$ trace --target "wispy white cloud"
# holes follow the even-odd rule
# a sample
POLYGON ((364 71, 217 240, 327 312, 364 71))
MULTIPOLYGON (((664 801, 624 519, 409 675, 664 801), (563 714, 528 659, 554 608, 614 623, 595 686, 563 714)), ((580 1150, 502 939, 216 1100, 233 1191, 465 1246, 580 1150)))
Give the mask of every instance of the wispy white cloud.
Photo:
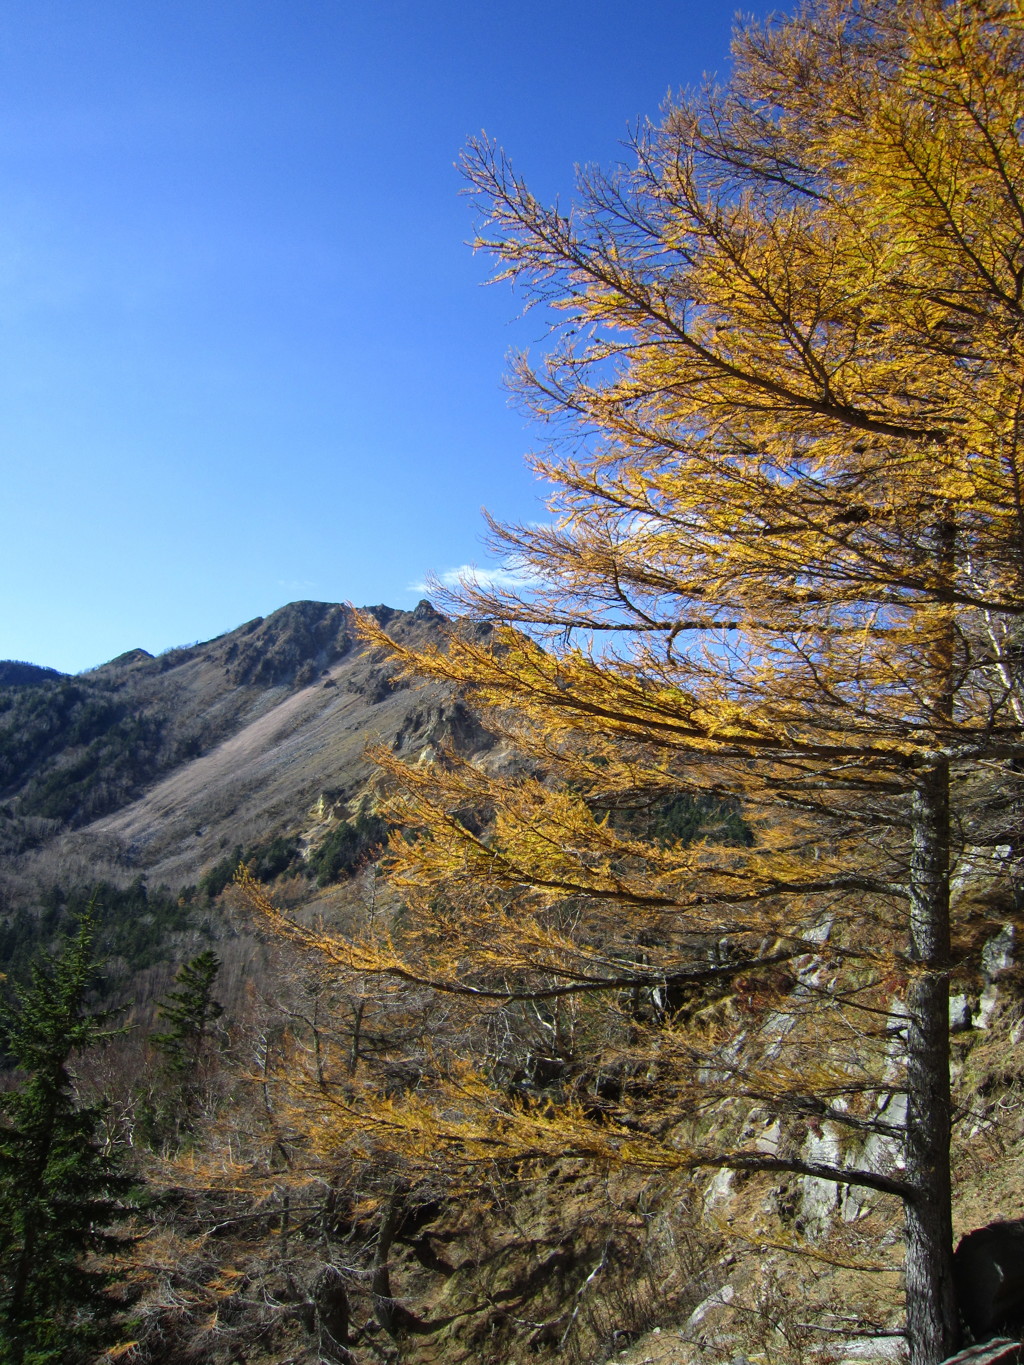
POLYGON ((439 583, 442 587, 455 588, 464 585, 486 589, 527 591, 540 585, 540 579, 527 571, 510 565, 484 566, 466 564, 440 572, 435 575, 436 582, 423 581, 410 584, 410 591, 429 592, 439 583))

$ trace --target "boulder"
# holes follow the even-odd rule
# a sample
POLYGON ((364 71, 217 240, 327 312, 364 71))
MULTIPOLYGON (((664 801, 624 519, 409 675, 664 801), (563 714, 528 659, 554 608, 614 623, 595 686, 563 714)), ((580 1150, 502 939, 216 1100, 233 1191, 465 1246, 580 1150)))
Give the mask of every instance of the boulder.
POLYGON ((993 1223, 970 1233, 961 1239, 954 1256, 954 1280, 960 1313, 973 1341, 983 1343, 997 1336, 1021 1337, 1024 1333, 1024 1220, 993 1223))

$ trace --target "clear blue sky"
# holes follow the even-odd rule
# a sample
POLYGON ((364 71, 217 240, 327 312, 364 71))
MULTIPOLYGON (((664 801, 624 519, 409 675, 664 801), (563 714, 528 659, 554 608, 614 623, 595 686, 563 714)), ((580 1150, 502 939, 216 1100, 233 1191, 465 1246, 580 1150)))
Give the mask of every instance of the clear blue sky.
POLYGON ((506 352, 537 338, 506 287, 482 288, 489 262, 466 247, 475 219, 453 164, 466 138, 483 130, 501 142, 541 198, 571 197, 574 163, 616 161, 628 124, 658 110, 667 92, 726 67, 734 5, 694 0, 520 0, 514 4, 441 0, 6 0, 0 9, 0 463, 2 470, 0 655, 78 671, 138 645, 153 651, 217 634, 297 598, 414 605, 424 573, 482 561, 480 506, 508 519, 541 516, 540 494, 520 458, 538 439, 501 389, 506 352))

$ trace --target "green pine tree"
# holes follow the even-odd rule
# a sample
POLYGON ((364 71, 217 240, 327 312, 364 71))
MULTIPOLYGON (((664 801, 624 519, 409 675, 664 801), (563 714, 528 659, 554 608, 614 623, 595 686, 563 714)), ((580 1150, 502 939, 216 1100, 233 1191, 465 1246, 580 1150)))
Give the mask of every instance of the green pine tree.
MULTIPOLYGON (((153 1034, 150 1041, 163 1056, 163 1070, 173 1084, 175 1093, 167 1098, 172 1100, 175 1129, 189 1128, 200 1093, 199 1079, 201 1062, 212 1024, 223 1014, 223 1007, 213 996, 214 985, 221 963, 213 951, 209 948, 181 966, 175 978, 176 990, 169 992, 158 1008, 159 1017, 169 1025, 166 1031, 153 1034)), ((162 1127, 157 1116, 156 1130, 162 1127)))
POLYGON ((93 1008, 89 995, 99 967, 93 955, 92 906, 80 918, 77 932, 57 955, 44 954, 31 967, 29 985, 13 988, 0 1005, 0 1044, 23 1078, 15 1088, 0 1096, 0 1364, 37 1365, 83 1361, 112 1339, 111 1319, 117 1306, 108 1293, 113 1276, 96 1261, 124 1244, 110 1229, 124 1211, 132 1183, 120 1168, 116 1155, 104 1150, 97 1137, 100 1107, 79 1105, 69 1067, 71 1057, 110 1036, 111 1011, 93 1008))

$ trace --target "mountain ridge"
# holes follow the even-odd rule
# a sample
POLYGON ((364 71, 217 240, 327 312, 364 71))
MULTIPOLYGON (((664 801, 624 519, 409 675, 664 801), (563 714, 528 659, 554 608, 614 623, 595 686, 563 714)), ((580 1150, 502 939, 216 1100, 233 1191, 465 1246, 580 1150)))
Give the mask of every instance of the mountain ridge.
MULTIPOLYGON (((300 600, 206 641, 157 654, 134 648, 78 676, 40 669, 23 675, 0 668, 0 847, 7 856, 0 882, 0 906, 24 905, 49 884, 100 880, 126 884, 140 877, 173 889, 193 887, 234 849, 285 836, 293 838, 310 823, 309 810, 319 801, 329 823, 366 807, 375 770, 364 755, 371 742, 411 752, 451 737, 468 750, 487 748, 492 742, 449 689, 397 679, 387 656, 359 639, 351 606, 300 600)), ((364 609, 405 644, 440 643, 452 624, 425 599, 411 612, 380 605, 364 609)), ((483 636, 489 627, 460 625, 483 636)))

